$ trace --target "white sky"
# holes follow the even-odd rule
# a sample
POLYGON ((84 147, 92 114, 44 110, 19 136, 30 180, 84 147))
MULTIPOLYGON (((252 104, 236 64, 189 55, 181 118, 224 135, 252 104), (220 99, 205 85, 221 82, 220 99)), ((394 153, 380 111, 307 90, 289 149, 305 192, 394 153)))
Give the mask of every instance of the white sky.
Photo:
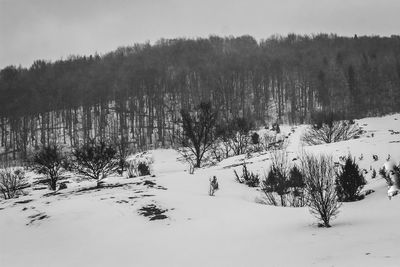
POLYGON ((70 0, 0 0, 0 68, 10 65, 30 66, 35 59, 56 60, 72 54, 84 55, 109 52, 120 46, 130 45, 136 42, 155 41, 161 38, 190 37, 206 37, 213 33, 222 36, 250 34, 258 39, 264 39, 276 33, 281 34, 293 33, 306 34, 325 32, 348 36, 359 35, 383 35, 400 34, 400 0, 246 0, 240 1, 228 0, 70 0))

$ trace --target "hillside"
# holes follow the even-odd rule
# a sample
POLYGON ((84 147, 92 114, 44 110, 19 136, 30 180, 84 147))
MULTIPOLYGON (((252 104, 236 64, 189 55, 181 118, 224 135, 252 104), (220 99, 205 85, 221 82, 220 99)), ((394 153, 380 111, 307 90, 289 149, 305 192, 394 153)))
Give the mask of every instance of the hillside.
MULTIPOLYGON (((309 152, 332 154, 335 160, 350 153, 355 157, 361 168, 367 170, 366 178, 368 182, 365 188, 376 191, 358 202, 344 203, 337 219, 333 220, 331 229, 319 228, 307 208, 283 208, 260 204, 263 192, 235 182, 233 170, 241 170, 239 165, 246 158, 248 168, 261 174, 267 173, 270 162, 268 153, 253 153, 250 158, 244 155, 229 158, 213 166, 196 170, 193 175, 188 174, 188 166, 179 160, 180 156, 175 150, 161 149, 149 151, 154 163, 151 168, 155 175, 129 179, 116 176, 107 178, 105 188, 93 189, 94 182, 80 180, 72 176, 67 189, 54 194, 38 185, 26 190, 27 195, 13 200, 1 200, 0 205, 0 265, 9 267, 20 266, 200 266, 397 266, 400 261, 400 251, 399 247, 400 195, 388 200, 386 181, 378 176, 371 179, 371 168, 378 170, 385 162, 388 154, 398 163, 400 156, 400 113, 388 116, 355 120, 366 132, 358 139, 330 144, 306 147, 301 146, 300 139, 304 126, 297 126, 288 139, 287 153, 294 159, 303 149, 309 152), (220 187, 214 197, 208 196, 209 177, 217 175, 220 187), (374 161, 371 155, 378 155, 378 160, 374 161)), ((282 133, 289 132, 292 127, 282 126, 282 133)), ((38 177, 29 173, 30 180, 38 177)))
POLYGON ((94 137, 127 139, 135 150, 168 147, 170 139, 176 132, 176 123, 179 119, 179 111, 183 108, 191 109, 201 101, 210 101, 219 111, 221 121, 234 117, 243 117, 254 120, 258 125, 275 123, 308 123, 312 113, 321 110, 340 112, 347 119, 381 115, 400 111, 400 37, 395 35, 390 37, 366 36, 343 37, 332 34, 304 35, 290 34, 286 36, 275 36, 259 41, 250 36, 230 37, 211 36, 207 38, 187 39, 163 39, 153 44, 145 43, 121 48, 103 55, 73 56, 53 62, 37 60, 28 68, 10 66, 0 70, 0 161, 26 159, 36 148, 56 142, 70 147, 94 137))

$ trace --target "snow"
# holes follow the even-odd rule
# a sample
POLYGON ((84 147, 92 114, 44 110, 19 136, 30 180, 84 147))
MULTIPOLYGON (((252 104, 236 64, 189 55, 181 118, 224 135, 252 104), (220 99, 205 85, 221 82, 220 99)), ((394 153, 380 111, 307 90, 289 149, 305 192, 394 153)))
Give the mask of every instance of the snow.
MULTIPOLYGON (((48 190, 27 190, 28 195, 15 199, 0 202, 0 266, 314 266, 400 266, 400 230, 400 196, 388 200, 386 182, 378 175, 372 180, 370 168, 380 169, 384 164, 389 153, 395 163, 400 159, 400 135, 392 133, 400 130, 400 113, 380 118, 367 118, 357 121, 366 132, 361 138, 332 144, 305 147, 301 147, 300 138, 306 126, 298 126, 288 139, 287 150, 291 158, 296 158, 301 151, 332 154, 335 160, 350 153, 356 158, 361 168, 368 171, 366 189, 376 190, 363 200, 351 203, 344 203, 337 219, 333 220, 331 229, 318 228, 315 219, 309 213, 307 208, 286 208, 263 205, 256 200, 263 196, 257 189, 248 187, 235 181, 233 170, 241 170, 239 164, 246 160, 249 170, 264 174, 268 169, 270 155, 266 153, 255 153, 249 158, 243 155, 230 158, 212 167, 197 169, 191 176, 188 164, 179 160, 180 156, 175 150, 164 149, 151 151, 147 155, 153 163, 152 171, 156 175, 129 179, 117 176, 106 179, 106 184, 120 186, 93 190, 81 190, 95 185, 94 181, 81 181, 74 177, 66 190, 54 195, 47 195, 48 190), (150 204, 166 210, 167 219, 150 221, 147 217, 139 214, 139 210, 150 204), (208 194, 209 178, 214 175, 218 178, 219 189, 212 198, 208 194), (373 160, 372 155, 378 155, 378 161, 373 160), (149 187, 149 180, 155 184, 149 187), (364 159, 359 160, 361 153, 364 159)), ((287 134, 292 127, 281 126, 282 133, 287 134)))

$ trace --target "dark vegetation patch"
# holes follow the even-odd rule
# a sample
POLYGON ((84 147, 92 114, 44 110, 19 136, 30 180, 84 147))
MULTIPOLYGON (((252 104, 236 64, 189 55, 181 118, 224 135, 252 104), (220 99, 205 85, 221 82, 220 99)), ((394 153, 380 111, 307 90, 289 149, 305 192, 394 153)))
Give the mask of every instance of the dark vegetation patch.
POLYGON ((28 200, 16 201, 15 204, 25 204, 30 202, 34 200, 32 199, 26 199, 28 200))
POLYGON ((145 180, 143 183, 143 185, 145 185, 151 187, 153 187, 157 184, 155 183, 154 182, 149 180, 145 180))
POLYGON ((167 188, 162 186, 158 186, 154 188, 162 190, 167 190, 167 188))
POLYGON ((140 209, 139 210, 139 214, 150 218, 150 221, 157 220, 167 219, 168 218, 164 213, 168 211, 167 209, 162 209, 153 204, 151 204, 146 206, 145 206, 140 209))
POLYGON ((45 187, 34 187, 31 189, 36 190, 44 190, 48 188, 47 186, 45 187))
POLYGON ((51 217, 47 215, 43 212, 39 213, 34 215, 28 216, 28 219, 30 219, 30 222, 25 225, 30 225, 37 221, 40 221, 44 219, 50 218, 51 217))
POLYGON ((251 162, 245 162, 241 163, 238 163, 230 165, 223 167, 223 169, 227 169, 239 166, 242 166, 247 164, 248 165, 253 163, 251 162))
POLYGON ((61 195, 62 193, 55 191, 56 192, 52 192, 44 194, 43 197, 48 197, 57 195, 61 195))

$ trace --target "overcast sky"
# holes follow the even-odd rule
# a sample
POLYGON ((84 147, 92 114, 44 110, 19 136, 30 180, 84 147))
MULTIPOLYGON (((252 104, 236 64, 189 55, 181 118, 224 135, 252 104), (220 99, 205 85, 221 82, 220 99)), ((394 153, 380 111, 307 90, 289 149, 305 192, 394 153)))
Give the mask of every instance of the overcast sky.
POLYGON ((357 35, 383 35, 400 34, 400 0, 245 0, 241 1, 229 0, 83 0, 0 0, 0 68, 9 65, 21 65, 28 68, 35 59, 56 60, 72 54, 87 55, 97 52, 101 54, 115 49, 120 46, 126 46, 138 42, 155 41, 161 38, 190 37, 206 37, 213 33, 222 36, 250 34, 258 39, 266 38, 273 34, 283 34, 292 33, 307 34, 324 32, 350 36, 357 35))

